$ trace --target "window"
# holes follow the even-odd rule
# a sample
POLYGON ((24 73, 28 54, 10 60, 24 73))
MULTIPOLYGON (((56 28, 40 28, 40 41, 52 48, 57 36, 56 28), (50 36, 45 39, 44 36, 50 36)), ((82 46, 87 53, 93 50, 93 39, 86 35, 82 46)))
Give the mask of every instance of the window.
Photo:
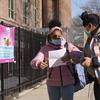
POLYGON ((47 6, 47 0, 42 0, 42 25, 43 27, 47 27, 48 26, 47 19, 47 8, 46 10, 47 6))
POLYGON ((53 17, 59 19, 59 0, 52 0, 53 4, 53 17))
POLYGON ((28 24, 28 20, 29 8, 29 4, 28 0, 23 0, 23 22, 24 24, 28 24))
POLYGON ((38 0, 34 0, 34 26, 37 27, 38 27, 38 22, 39 18, 38 13, 39 13, 38 10, 39 12, 38 7, 38 0))
POLYGON ((14 19, 14 0, 9 0, 9 17, 12 19, 14 19))

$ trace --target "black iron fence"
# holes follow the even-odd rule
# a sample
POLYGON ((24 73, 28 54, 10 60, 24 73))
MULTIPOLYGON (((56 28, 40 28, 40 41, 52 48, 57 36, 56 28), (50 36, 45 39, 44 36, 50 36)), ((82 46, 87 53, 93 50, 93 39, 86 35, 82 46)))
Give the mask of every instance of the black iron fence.
POLYGON ((39 70, 41 69, 35 70, 33 70, 30 65, 30 62, 31 60, 36 54, 39 50, 41 46, 45 44, 46 37, 45 35, 30 31, 25 30, 20 28, 16 28, 15 37, 15 49, 14 47, 15 58, 16 62, 12 63, 9 63, 0 65, 0 100, 4 100, 4 97, 10 95, 17 93, 18 93, 24 89, 30 86, 44 78, 46 75, 46 69, 44 70, 39 70))

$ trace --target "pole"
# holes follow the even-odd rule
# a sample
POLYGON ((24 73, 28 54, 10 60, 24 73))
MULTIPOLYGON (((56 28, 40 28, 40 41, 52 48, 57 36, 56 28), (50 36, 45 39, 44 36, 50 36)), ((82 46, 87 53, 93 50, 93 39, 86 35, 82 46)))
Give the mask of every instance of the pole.
POLYGON ((1 66, 1 100, 4 100, 4 67, 3 69, 4 65, 2 63, 1 66))
POLYGON ((21 87, 20 89, 21 83, 21 75, 20 62, 20 27, 18 27, 18 68, 19 76, 18 74, 19 84, 19 93, 21 91, 21 87))
MULTIPOLYGON (((1 100, 4 100, 4 64, 1 64, 1 100)), ((5 23, 2 21, 1 24, 2 25, 5 23)))

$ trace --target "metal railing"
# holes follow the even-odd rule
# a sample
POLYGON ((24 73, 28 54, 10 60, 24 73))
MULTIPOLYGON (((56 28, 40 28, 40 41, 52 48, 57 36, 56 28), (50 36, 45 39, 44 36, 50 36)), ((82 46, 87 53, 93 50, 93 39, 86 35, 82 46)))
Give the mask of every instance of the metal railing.
POLYGON ((0 80, 1 84, 0 95, 0 100, 4 100, 5 96, 15 94, 20 92, 24 89, 31 86, 35 83, 39 81, 41 81, 41 79, 45 78, 46 74, 46 69, 44 70, 39 70, 41 69, 35 70, 33 70, 30 65, 30 62, 32 59, 37 53, 41 47, 42 46, 44 45, 46 40, 46 36, 45 35, 30 31, 28 31, 19 27, 18 26, 15 30, 15 49, 14 47, 15 58, 16 62, 14 63, 1 64, 0 67, 0 80))

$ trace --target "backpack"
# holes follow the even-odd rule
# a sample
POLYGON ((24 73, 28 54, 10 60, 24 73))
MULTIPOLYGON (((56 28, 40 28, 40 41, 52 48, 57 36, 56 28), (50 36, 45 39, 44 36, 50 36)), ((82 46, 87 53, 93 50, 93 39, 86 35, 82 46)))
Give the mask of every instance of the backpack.
POLYGON ((79 64, 72 64, 73 72, 72 71, 68 65, 68 68, 70 71, 75 80, 74 87, 74 92, 76 92, 82 89, 86 86, 86 80, 85 76, 84 69, 81 65, 82 64, 77 63, 79 64))
MULTIPOLYGON (((68 68, 75 80, 74 87, 74 92, 76 92, 84 88, 86 84, 86 80, 85 76, 84 67, 82 67, 82 65, 78 63, 79 64, 72 64, 72 66, 73 72, 69 66, 68 67, 68 68)), ((68 44, 66 44, 66 52, 68 53, 69 59, 70 57, 70 56, 68 48, 68 44)))

